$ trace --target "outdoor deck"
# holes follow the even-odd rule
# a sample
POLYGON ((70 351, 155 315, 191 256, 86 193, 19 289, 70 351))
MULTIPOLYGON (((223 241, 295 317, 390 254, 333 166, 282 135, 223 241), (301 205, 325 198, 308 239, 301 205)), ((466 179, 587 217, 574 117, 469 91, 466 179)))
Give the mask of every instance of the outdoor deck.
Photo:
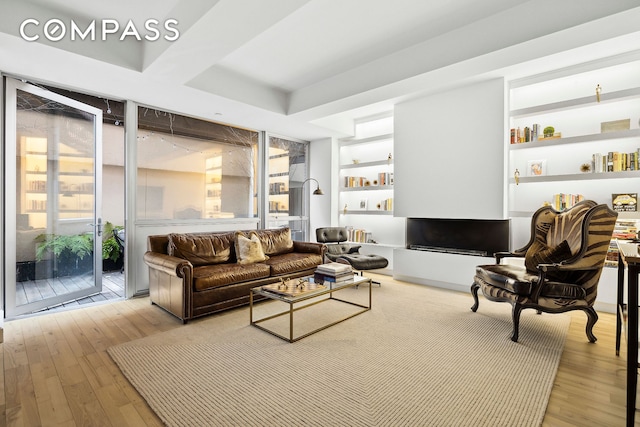
MULTIPOLYGON (((37 301, 57 295, 64 294, 89 286, 87 283, 93 279, 91 275, 18 282, 16 289, 16 296, 18 305, 37 301)), ((124 274, 117 271, 104 272, 102 276, 102 292, 87 297, 58 304, 36 311, 38 312, 77 307, 88 304, 112 300, 123 299, 125 295, 124 284, 125 286, 124 274)))

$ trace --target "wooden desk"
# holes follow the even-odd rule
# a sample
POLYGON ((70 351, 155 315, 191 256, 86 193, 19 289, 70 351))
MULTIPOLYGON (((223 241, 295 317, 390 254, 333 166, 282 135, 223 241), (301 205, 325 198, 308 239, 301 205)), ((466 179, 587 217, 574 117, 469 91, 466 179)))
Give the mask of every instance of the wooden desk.
POLYGON ((638 348, 638 277, 640 273, 640 256, 638 244, 626 243, 618 243, 619 252, 617 303, 617 320, 616 355, 619 355, 620 341, 622 330, 622 322, 621 309, 624 304, 624 271, 626 266, 628 291, 627 302, 627 319, 626 323, 627 337, 627 370, 626 425, 630 427, 634 426, 636 396, 637 388, 638 348))

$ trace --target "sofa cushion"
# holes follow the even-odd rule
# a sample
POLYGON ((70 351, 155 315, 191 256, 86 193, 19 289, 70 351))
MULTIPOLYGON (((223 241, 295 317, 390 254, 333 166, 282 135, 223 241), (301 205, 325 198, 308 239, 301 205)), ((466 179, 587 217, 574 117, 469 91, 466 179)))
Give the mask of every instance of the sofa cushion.
POLYGON ((315 267, 323 262, 321 254, 303 253, 289 253, 273 256, 264 263, 271 267, 271 276, 284 275, 301 271, 314 268, 315 267))
POLYGON ((530 295, 533 288, 533 284, 537 282, 538 276, 534 274, 529 273, 523 266, 507 264, 494 264, 492 265, 481 265, 476 267, 476 276, 475 281, 496 287, 518 295, 526 296, 530 295))
POLYGON ((291 232, 289 228, 280 228, 278 229, 257 230, 256 233, 260 239, 265 255, 270 256, 293 252, 293 242, 291 236, 291 232))
POLYGON ((264 254, 261 242, 256 233, 251 231, 248 238, 241 232, 236 232, 235 235, 236 253, 237 263, 242 264, 249 264, 267 260, 269 257, 264 254))
POLYGON ((195 266, 228 262, 232 259, 233 245, 235 240, 233 233, 215 233, 207 234, 185 233, 183 234, 174 233, 169 234, 168 251, 169 255, 186 259, 195 266))
POLYGON ((217 264, 200 266, 193 269, 193 284, 195 291, 201 291, 251 280, 266 278, 270 276, 270 267, 263 263, 243 264, 229 263, 217 264))

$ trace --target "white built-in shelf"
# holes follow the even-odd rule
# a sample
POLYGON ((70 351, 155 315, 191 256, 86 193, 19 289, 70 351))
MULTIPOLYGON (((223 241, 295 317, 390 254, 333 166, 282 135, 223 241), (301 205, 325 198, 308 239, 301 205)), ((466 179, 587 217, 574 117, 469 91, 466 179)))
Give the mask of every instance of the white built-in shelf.
POLYGON ((356 139, 358 138, 340 140, 340 146, 346 146, 358 144, 378 142, 389 140, 393 140, 393 134, 382 134, 384 135, 379 135, 371 137, 356 139))
POLYGON ((530 149, 542 147, 554 146, 587 142, 600 141, 625 138, 640 136, 640 128, 620 131, 594 134, 571 137, 535 141, 523 143, 512 144, 508 145, 510 150, 530 149))
POLYGON ((339 190, 344 192, 361 191, 372 191, 387 190, 391 190, 393 189, 393 185, 383 185, 385 186, 377 185, 369 185, 371 186, 349 187, 343 187, 339 190))
POLYGON ((397 248, 405 248, 405 246, 403 245, 398 245, 383 243, 374 243, 366 242, 368 243, 352 241, 348 241, 345 243, 355 245, 360 245, 370 247, 379 247, 396 249, 397 248))
POLYGON ((341 210, 338 212, 342 215, 393 215, 393 211, 375 210, 341 210))
POLYGON ((351 169, 369 167, 383 166, 392 165, 393 163, 393 159, 389 160, 388 159, 384 159, 384 160, 368 162, 357 163, 341 165, 339 169, 351 169))
MULTIPOLYGON (((590 96, 566 100, 558 102, 540 105, 510 111, 510 117, 521 117, 534 115, 542 113, 556 112, 566 110, 575 109, 573 108, 599 104, 598 103, 595 94, 590 96)), ((610 102, 623 100, 627 98, 637 97, 640 96, 640 88, 633 88, 607 93, 600 94, 600 104, 610 102)))
MULTIPOLYGON (((614 179, 635 178, 640 177, 640 171, 622 171, 618 172, 587 173, 575 174, 551 175, 523 177, 519 178, 519 184, 530 183, 546 182, 569 181, 598 180, 614 179)), ((512 176, 509 181, 511 184, 515 184, 515 180, 512 176)))

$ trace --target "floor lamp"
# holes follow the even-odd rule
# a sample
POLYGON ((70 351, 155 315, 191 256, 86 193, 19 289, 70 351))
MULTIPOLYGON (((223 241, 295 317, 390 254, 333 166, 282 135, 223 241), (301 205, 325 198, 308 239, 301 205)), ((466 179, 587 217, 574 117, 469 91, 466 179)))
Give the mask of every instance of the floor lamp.
MULTIPOLYGON (((304 216, 303 213, 304 187, 305 183, 309 181, 315 181, 317 188, 313 191, 312 195, 324 195, 324 194, 323 190, 319 187, 319 183, 316 179, 312 178, 308 178, 302 182, 301 187, 302 191, 301 192, 301 202, 300 200, 301 208, 301 219, 303 220, 304 216)), ((309 224, 310 222, 310 217, 309 219, 309 224)))

